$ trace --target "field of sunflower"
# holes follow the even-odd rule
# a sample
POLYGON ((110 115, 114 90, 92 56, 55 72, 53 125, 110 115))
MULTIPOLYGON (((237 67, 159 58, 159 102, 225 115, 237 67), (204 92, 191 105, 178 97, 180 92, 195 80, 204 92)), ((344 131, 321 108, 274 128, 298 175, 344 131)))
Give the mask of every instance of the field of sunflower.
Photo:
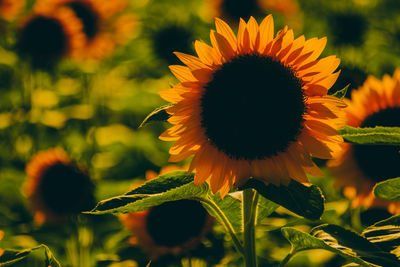
POLYGON ((281 266, 369 266, 400 267, 400 47, 400 1, 388 0, 118 0, 0 0, 0 266, 132 267, 281 266))

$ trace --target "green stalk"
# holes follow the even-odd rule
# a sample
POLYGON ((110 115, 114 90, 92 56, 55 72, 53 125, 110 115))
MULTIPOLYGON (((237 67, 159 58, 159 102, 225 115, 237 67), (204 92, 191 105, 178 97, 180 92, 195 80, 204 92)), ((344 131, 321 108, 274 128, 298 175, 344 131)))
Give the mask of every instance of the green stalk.
POLYGON ((244 251, 243 247, 237 236, 233 227, 229 220, 224 213, 218 206, 216 203, 209 198, 193 198, 193 200, 199 201, 206 205, 209 208, 214 211, 216 215, 217 215, 219 220, 223 225, 225 229, 230 235, 232 239, 234 245, 237 251, 243 255, 244 251))
POLYGON ((255 243, 255 225, 256 211, 258 200, 258 193, 250 188, 243 191, 243 217, 244 239, 244 251, 245 267, 257 267, 257 261, 255 243))

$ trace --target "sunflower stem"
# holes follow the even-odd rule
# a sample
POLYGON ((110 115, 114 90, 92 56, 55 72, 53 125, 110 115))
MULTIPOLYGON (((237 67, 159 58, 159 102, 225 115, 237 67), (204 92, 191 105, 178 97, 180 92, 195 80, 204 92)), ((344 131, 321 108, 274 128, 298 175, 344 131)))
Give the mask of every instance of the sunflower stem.
POLYGON ((257 261, 255 243, 255 228, 256 210, 259 196, 257 192, 250 188, 243 191, 243 218, 244 240, 244 251, 245 267, 257 267, 257 261))
POLYGON ((200 201, 212 210, 213 210, 218 217, 219 220, 223 225, 225 229, 230 235, 232 239, 234 245, 237 251, 243 255, 244 254, 244 250, 242 245, 238 238, 232 225, 229 220, 224 213, 213 200, 208 197, 206 198, 194 198, 194 200, 200 201))

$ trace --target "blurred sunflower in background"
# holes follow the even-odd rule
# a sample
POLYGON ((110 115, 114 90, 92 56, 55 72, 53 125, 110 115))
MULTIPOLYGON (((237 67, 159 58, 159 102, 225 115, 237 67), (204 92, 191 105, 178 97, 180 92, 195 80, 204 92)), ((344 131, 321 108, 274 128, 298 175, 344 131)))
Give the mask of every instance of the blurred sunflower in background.
MULTIPOLYGON (((354 208, 362 206, 367 207, 386 207, 388 211, 394 214, 400 214, 400 202, 392 202, 376 198, 373 194, 372 190, 375 184, 390 178, 400 177, 400 160, 399 147, 395 146, 369 145, 355 145, 347 143, 343 143, 343 150, 338 152, 335 158, 327 163, 336 178, 336 184, 344 189, 343 193, 347 197, 352 199, 352 207, 354 208)), ((345 108, 347 119, 347 125, 354 127, 373 127, 377 126, 396 127, 400 127, 400 71, 398 68, 392 76, 386 75, 380 80, 370 75, 362 86, 351 93, 351 100, 345 100, 349 107, 345 108)))
POLYGON ((14 20, 17 16, 21 14, 22 10, 25 6, 25 0, 4 0, 0 1, 0 19, 4 19, 5 20, 10 21, 14 20))
POLYGON ((288 184, 291 178, 301 182, 308 182, 306 173, 316 176, 324 176, 310 157, 329 159, 341 148, 342 139, 336 130, 345 124, 343 108, 345 104, 340 100, 326 94, 337 78, 340 72, 334 72, 340 63, 339 59, 334 56, 318 59, 326 44, 326 38, 305 40, 304 35, 294 39, 293 31, 285 27, 274 37, 273 17, 269 14, 259 26, 252 16, 247 23, 240 19, 237 38, 228 25, 220 19, 216 19, 216 31, 211 31, 211 46, 199 41, 194 42, 198 57, 175 53, 186 66, 169 66, 172 72, 180 82, 172 88, 160 92, 161 97, 175 104, 166 111, 172 116, 168 121, 174 125, 161 135, 160 139, 167 141, 176 141, 170 150, 170 161, 180 161, 194 154, 188 171, 195 171, 195 185, 209 181, 213 193, 220 192, 223 197, 234 184, 242 184, 251 177, 259 178, 266 183, 281 184, 288 184))
POLYGON ((34 214, 34 219, 38 224, 42 224, 46 222, 55 223, 61 222, 67 219, 70 215, 75 215, 83 211, 87 211, 94 207, 95 203, 94 194, 94 185, 86 171, 81 167, 74 163, 62 149, 57 148, 53 148, 48 150, 37 153, 26 166, 27 177, 24 190, 34 214))
POLYGON ((38 10, 24 18, 19 24, 16 43, 16 48, 18 53, 31 64, 33 68, 46 69, 53 67, 62 59, 68 57, 77 50, 81 49, 83 46, 84 35, 82 33, 82 26, 81 22, 70 9, 61 7, 51 11, 47 10, 38 10))
MULTIPOLYGON (((205 236, 211 231, 214 220, 207 212, 200 202, 192 200, 184 199, 164 203, 139 212, 133 212, 120 215, 120 219, 125 226, 132 234, 128 242, 132 245, 138 245, 154 260, 169 254, 176 256, 183 255, 196 248, 205 236)), ((174 165, 164 167, 160 171, 160 175, 171 171, 182 170, 182 168, 174 165)), ((153 171, 149 171, 146 174, 146 180, 157 178, 157 174, 153 171)))
POLYGON ((111 1, 101 0, 41 0, 36 4, 36 9, 54 10, 60 7, 65 7, 71 9, 77 18, 81 21, 82 27, 82 31, 85 37, 83 46, 79 49, 74 50, 73 57, 78 60, 100 60, 110 55, 114 50, 117 45, 126 42, 130 37, 137 23, 137 19, 132 15, 121 15, 129 6, 128 1, 122 0, 111 1))

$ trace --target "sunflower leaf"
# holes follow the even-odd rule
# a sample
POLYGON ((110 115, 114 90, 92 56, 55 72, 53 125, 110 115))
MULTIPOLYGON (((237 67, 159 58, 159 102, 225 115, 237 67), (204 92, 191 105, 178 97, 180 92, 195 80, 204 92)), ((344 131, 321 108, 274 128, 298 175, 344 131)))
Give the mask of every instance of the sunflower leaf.
POLYGON ((165 202, 197 196, 205 193, 208 189, 200 186, 194 186, 193 184, 194 174, 188 174, 187 171, 174 171, 160 176, 125 194, 100 201, 94 209, 88 213, 92 214, 115 213, 124 213, 134 211, 139 211, 144 210, 152 206, 159 205, 165 202))
POLYGON ((376 223, 374 225, 370 226, 363 231, 362 235, 366 238, 372 243, 377 246, 382 250, 394 254, 400 261, 400 215, 397 215, 376 223))
POLYGON ((400 177, 396 178, 388 179, 375 185, 373 191, 375 196, 379 198, 388 200, 393 201, 400 201, 400 177))
POLYGON ((321 217, 324 210, 324 198, 319 187, 314 185, 310 186, 306 186, 292 179, 288 186, 282 185, 278 186, 271 184, 266 185, 265 183, 257 179, 250 179, 239 189, 254 188, 264 197, 274 202, 299 215, 311 220, 317 220, 321 217))
POLYGON ((0 257, 0 264, 1 266, 14 263, 23 259, 29 255, 33 250, 31 249, 25 249, 23 250, 4 250, 4 252, 0 257))
MULTIPOLYGON (((209 194, 210 199, 219 207, 228 219, 233 227, 236 233, 240 233, 243 231, 242 226, 242 208, 241 201, 238 199, 229 195, 226 195, 222 200, 220 195, 218 194, 213 195, 209 194)), ((204 207, 207 209, 210 214, 216 218, 218 218, 217 214, 215 214, 213 210, 209 209, 206 205, 204 207)))
POLYGON ((279 206, 279 205, 274 202, 269 200, 266 198, 262 196, 260 196, 257 209, 257 222, 259 222, 263 219, 267 217, 273 213, 279 206))
POLYGON ((337 98, 342 99, 344 98, 347 92, 350 85, 350 83, 347 85, 342 89, 337 91, 333 94, 331 95, 337 98))
POLYGON ((378 246, 370 242, 365 238, 351 231, 335 225, 321 225, 312 230, 311 235, 292 228, 282 228, 281 230, 284 235, 292 245, 292 255, 300 251, 314 249, 324 249, 337 254, 361 266, 398 266, 400 264, 394 255, 381 250, 378 246))
POLYGON ((346 126, 338 131, 342 136, 346 142, 357 144, 368 145, 400 145, 400 127, 381 127, 379 126, 372 128, 367 127, 363 128, 357 128, 346 126))
POLYGON ((174 105, 172 104, 168 104, 157 108, 148 115, 142 122, 139 127, 140 128, 152 121, 165 121, 170 118, 170 116, 166 111, 166 109, 174 105))

